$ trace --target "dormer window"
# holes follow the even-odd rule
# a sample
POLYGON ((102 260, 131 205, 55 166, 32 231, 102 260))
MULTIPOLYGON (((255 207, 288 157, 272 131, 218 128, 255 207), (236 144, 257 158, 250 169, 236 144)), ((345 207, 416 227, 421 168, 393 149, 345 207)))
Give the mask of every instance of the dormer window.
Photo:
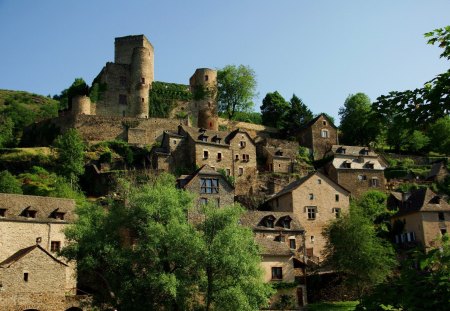
POLYGON ((6 217, 6 209, 0 209, 0 217, 6 217))
POLYGON ((274 217, 270 215, 271 216, 266 216, 263 221, 262 224, 268 228, 274 228, 274 223, 275 219, 274 217))
POLYGON ((341 148, 337 149, 337 153, 342 154, 346 154, 346 148, 340 147, 341 148))
POLYGON ((365 149, 362 149, 360 153, 363 155, 368 155, 369 154, 369 150, 365 149))
POLYGON ((32 207, 30 206, 23 210, 23 212, 19 215, 27 218, 36 218, 37 211, 32 209, 32 207))
POLYGON ((366 164, 366 168, 370 169, 374 169, 374 163, 369 162, 367 163, 366 164))
POLYGON ((291 227, 290 225, 291 223, 291 218, 289 217, 285 217, 284 219, 283 217, 282 224, 283 228, 288 229, 292 228, 291 227))
POLYGON ((64 217, 65 213, 60 211, 58 211, 58 209, 54 211, 53 211, 51 215, 51 219, 52 218, 60 220, 64 220, 64 217))
POLYGON ((283 156, 283 151, 281 150, 277 150, 275 153, 275 155, 279 156, 283 156))
POLYGON ((440 204, 441 197, 439 196, 434 196, 430 201, 431 204, 440 204))
POLYGON ((351 168, 351 162, 347 161, 345 161, 342 163, 342 167, 345 168, 351 168))

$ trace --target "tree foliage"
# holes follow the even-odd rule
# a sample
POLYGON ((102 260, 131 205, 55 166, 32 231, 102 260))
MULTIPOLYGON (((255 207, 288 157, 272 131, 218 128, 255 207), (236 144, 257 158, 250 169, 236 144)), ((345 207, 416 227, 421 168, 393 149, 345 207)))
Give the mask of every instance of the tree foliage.
POLYGON ((400 273, 390 278, 377 286, 374 292, 364 298, 356 310, 366 310, 370 311, 381 310, 406 310, 411 311, 432 310, 441 311, 448 310, 448 306, 450 299, 450 245, 448 236, 442 237, 442 246, 425 253, 416 250, 402 263, 400 273))
POLYGON ((236 112, 250 112, 254 105, 252 100, 256 94, 256 88, 257 84, 254 70, 248 66, 241 65, 237 66, 233 65, 228 65, 218 71, 217 75, 218 91, 218 104, 219 112, 226 113, 229 119, 233 119, 236 112))
POLYGON ((377 237, 375 228, 369 218, 359 209, 352 207, 350 214, 345 214, 331 223, 323 232, 327 239, 327 244, 325 256, 325 264, 330 266, 343 275, 345 281, 349 287, 357 291, 360 298, 366 293, 375 285, 384 281, 390 273, 395 263, 393 247, 382 239, 377 237))
MULTIPOLYGON (((415 128, 419 126, 423 128, 439 119, 448 115, 450 111, 450 69, 425 83, 423 87, 404 91, 392 91, 387 95, 383 95, 377 98, 377 100, 373 105, 374 110, 383 117, 396 116, 408 123, 410 128, 415 128)), ((427 43, 432 45, 437 44, 443 49, 441 56, 450 60, 450 25, 446 27, 434 30, 424 35, 429 39, 427 43)))
POLYGON ((70 129, 63 134, 57 137, 53 145, 58 149, 58 164, 61 175, 65 177, 72 182, 77 181, 79 175, 84 174, 84 153, 85 145, 79 133, 74 129, 70 129))
POLYGON ((290 100, 290 108, 286 115, 285 120, 285 129, 288 134, 293 133, 298 129, 302 127, 311 120, 313 119, 313 114, 311 111, 301 99, 294 94, 290 100))
POLYGON ((189 193, 174 188, 175 180, 171 175, 164 174, 155 180, 145 185, 138 186, 122 183, 120 193, 121 200, 111 203, 108 210, 96 206, 80 208, 78 212, 79 218, 75 225, 67 230, 66 234, 70 243, 62 252, 67 258, 77 260, 79 274, 88 277, 84 282, 94 288, 94 303, 100 306, 108 305, 123 310, 257 310, 260 305, 265 302, 270 291, 263 285, 259 268, 259 256, 251 234, 248 230, 238 226, 238 221, 241 210, 232 207, 219 210, 209 209, 205 212, 204 223, 196 227, 186 219, 192 205, 192 198, 189 193))
POLYGON ((14 124, 11 119, 11 118, 0 115, 0 148, 3 148, 7 146, 13 142, 14 137, 13 132, 14 124))
POLYGON ((446 116, 437 120, 434 124, 431 125, 429 131, 429 135, 431 143, 432 148, 436 151, 446 155, 450 155, 450 116, 446 116))
POLYGON ((5 170, 0 172, 0 192, 3 193, 7 193, 22 194, 21 182, 14 177, 9 171, 5 170))
POLYGON ((342 133, 342 143, 352 145, 361 145, 366 146, 375 140, 379 132, 379 126, 375 119, 372 111, 370 98, 365 93, 358 93, 353 95, 349 95, 346 100, 343 107, 339 108, 339 115, 341 119, 340 125, 340 129, 342 133))
POLYGON ((275 127, 276 128, 281 129, 285 128, 285 124, 286 116, 290 110, 290 106, 288 102, 276 91, 272 93, 267 93, 265 97, 262 102, 262 106, 260 107, 262 115, 262 123, 267 126, 275 127))
POLYGON ((67 109, 71 109, 72 105, 72 99, 77 96, 81 95, 85 95, 88 96, 90 92, 89 91, 89 87, 86 83, 82 78, 76 78, 69 88, 63 90, 60 94, 61 95, 56 95, 52 98, 59 101, 59 110, 67 109))

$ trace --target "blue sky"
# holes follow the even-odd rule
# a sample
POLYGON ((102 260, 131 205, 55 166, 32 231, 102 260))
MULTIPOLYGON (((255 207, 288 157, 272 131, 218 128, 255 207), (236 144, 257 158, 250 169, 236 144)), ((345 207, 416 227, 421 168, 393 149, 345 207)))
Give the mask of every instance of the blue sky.
POLYGON ((42 0, 0 0, 0 89, 23 90, 45 95, 59 93, 70 85, 76 77, 83 77, 89 85, 106 62, 113 60, 114 37, 135 34, 145 34, 155 47, 155 80, 187 84, 196 67, 220 68, 228 64, 244 64, 253 68, 257 76, 259 96, 254 100, 257 111, 266 93, 277 90, 288 100, 295 92, 315 113, 326 112, 336 117, 348 94, 363 92, 373 99, 392 90, 401 90, 418 87, 449 67, 449 62, 439 58, 440 49, 426 44, 423 33, 450 24, 450 0, 421 1, 417 0, 254 0, 229 0, 225 1, 207 0, 124 1, 112 0, 42 0))

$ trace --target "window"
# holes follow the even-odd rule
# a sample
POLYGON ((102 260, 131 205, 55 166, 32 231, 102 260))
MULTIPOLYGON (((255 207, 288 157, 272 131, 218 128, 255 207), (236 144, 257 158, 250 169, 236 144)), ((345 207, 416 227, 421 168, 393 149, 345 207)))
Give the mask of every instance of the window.
POLYGON ((317 182, 319 184, 321 184, 321 179, 318 179, 317 182))
POLYGON ((282 221, 283 228, 288 229, 290 229, 290 224, 291 220, 288 218, 284 218, 283 223, 282 221))
POLYGON ((176 145, 177 143, 177 141, 175 140, 173 140, 173 144, 176 145))
POLYGON ((141 102, 144 103, 145 99, 143 98, 141 98, 141 102))
POLYGON ((206 150, 204 150, 203 153, 203 159, 208 159, 209 155, 209 152, 206 150))
POLYGON ((362 149, 361 152, 362 155, 368 155, 369 154, 369 150, 365 149, 362 149))
POLYGON ((280 242, 285 242, 285 240, 286 240, 284 235, 280 235, 275 239, 278 240, 280 242))
POLYGON ((239 177, 240 176, 244 174, 244 169, 241 167, 239 167, 238 172, 239 177))
POLYGON ((335 194, 335 202, 339 202, 339 198, 340 200, 339 195, 339 194, 335 194))
POLYGON ((340 147, 337 151, 337 153, 344 154, 346 154, 346 148, 344 148, 340 147))
POLYGON ((51 250, 52 252, 56 252, 60 251, 61 243, 60 241, 51 241, 51 250))
POLYGON ((332 211, 335 215, 336 218, 339 218, 341 214, 341 208, 333 208, 332 211))
POLYGON ((270 228, 274 228, 274 219, 270 217, 269 217, 267 218, 266 219, 266 227, 270 228))
POLYGON ((370 169, 374 169, 374 164, 369 162, 366 164, 366 168, 370 169))
POLYGON ((372 178, 371 181, 371 187, 379 187, 379 180, 376 178, 372 178))
POLYGON ((0 217, 5 217, 6 213, 6 209, 0 209, 0 217))
POLYGON ((120 81, 120 85, 122 86, 126 86, 127 82, 127 80, 125 76, 120 76, 119 81, 120 81))
POLYGON ((61 212, 54 212, 52 216, 53 216, 53 218, 60 220, 64 220, 64 217, 65 213, 61 212))
POLYGON ((314 194, 312 193, 309 194, 309 199, 312 200, 314 199, 314 194))
POLYGON ((217 154, 217 160, 220 161, 222 160, 222 154, 223 153, 219 152, 217 154))
POLYGON ((282 267, 272 267, 272 280, 282 280, 283 276, 282 275, 282 267))
POLYGON ((438 215, 439 222, 440 221, 445 221, 445 217, 443 212, 439 212, 438 215))
POLYGON ((322 123, 325 127, 327 125, 327 121, 323 120, 322 123))
POLYGON ((201 141, 206 142, 208 141, 208 136, 204 135, 201 135, 200 138, 201 141))
POLYGON ((240 141, 240 147, 242 148, 246 147, 246 142, 244 141, 240 141))
POLYGON ((308 217, 309 220, 313 220, 316 219, 316 215, 317 211, 316 207, 307 207, 307 211, 308 217))
POLYGON ((214 178, 201 178, 200 181, 201 190, 200 193, 205 194, 215 194, 219 193, 219 180, 214 178))
POLYGON ((29 273, 28 272, 24 272, 23 278, 25 282, 28 282, 29 278, 29 273))
POLYGON ((310 236, 310 243, 313 244, 315 240, 315 236, 310 236))
POLYGON ((228 167, 226 170, 226 175, 229 176, 231 175, 231 171, 228 167))
POLYGON ((145 78, 143 77, 141 77, 141 84, 145 84, 145 78))
POLYGON ((247 154, 243 154, 242 157, 243 161, 245 162, 249 162, 249 155, 247 154))
POLYGON ((345 168, 351 168, 351 163, 347 161, 345 161, 342 163, 342 167, 345 168))
POLYGON ((119 104, 122 105, 127 105, 127 95, 123 94, 119 94, 119 104))
POLYGON ((33 210, 30 210, 30 207, 26 208, 22 213, 21 216, 23 216, 27 218, 36 218, 37 211, 33 210))
POLYGON ((208 75, 205 75, 204 80, 207 81, 208 81, 209 78, 208 75))
POLYGON ((440 231, 442 235, 445 235, 447 233, 447 229, 445 228, 441 228, 440 231))
POLYGON ((366 175, 358 175, 358 180, 361 181, 367 180, 367 179, 366 175))
POLYGON ((200 204, 203 205, 207 205, 208 203, 208 199, 206 198, 200 198, 199 201, 200 204))
POLYGON ((239 159, 239 155, 237 153, 235 156, 235 160, 238 161, 239 159))
POLYGON ((321 137, 323 138, 327 138, 329 137, 329 133, 328 130, 324 129, 322 129, 321 132, 321 137))
POLYGON ((289 245, 291 249, 296 249, 296 240, 294 238, 290 238, 292 239, 289 239, 289 245))

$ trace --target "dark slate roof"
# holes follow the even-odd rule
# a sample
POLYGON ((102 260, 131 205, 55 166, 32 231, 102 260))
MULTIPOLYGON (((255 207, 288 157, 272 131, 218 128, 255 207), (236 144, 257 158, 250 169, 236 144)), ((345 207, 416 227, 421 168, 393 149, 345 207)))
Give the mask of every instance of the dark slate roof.
POLYGON ((331 151, 332 151, 334 155, 353 156, 360 156, 379 157, 377 156, 379 155, 369 148, 365 146, 356 146, 338 145, 334 145, 331 147, 331 151), (340 149, 345 149, 345 154, 339 152, 340 149), (366 155, 363 154, 363 151, 368 151, 368 154, 366 155))
POLYGON ((271 239, 264 237, 255 237, 255 241, 260 247, 260 251, 261 255, 287 256, 292 256, 293 254, 292 250, 290 248, 288 243, 275 241, 271 239))
POLYGON ((311 126, 316 122, 317 122, 320 117, 322 116, 327 119, 328 123, 333 127, 337 129, 337 128, 334 124, 328 117, 326 114, 322 113, 321 114, 314 118, 303 126, 302 129, 303 129, 307 128, 311 126))
POLYGON ((291 158, 286 154, 285 154, 284 150, 280 148, 270 147, 265 146, 263 147, 272 157, 276 158, 290 160, 291 158), (275 154, 279 151, 283 152, 283 155, 281 155, 275 154))
POLYGON ((317 176, 331 184, 335 184, 345 192, 349 193, 350 195, 350 191, 349 191, 343 187, 332 180, 322 173, 318 171, 315 171, 289 184, 285 187, 279 192, 267 200, 270 201, 275 198, 279 197, 291 192, 296 189, 304 183, 305 181, 314 176, 317 176))
POLYGON ((427 176, 426 179, 432 179, 436 177, 439 173, 441 169, 447 170, 448 171, 445 161, 440 161, 435 163, 434 163, 431 168, 430 171, 427 176))
POLYGON ((227 179, 223 177, 220 173, 211 168, 209 165, 205 164, 191 174, 187 175, 183 175, 181 176, 177 179, 177 183, 183 186, 180 188, 185 188, 195 176, 199 175, 200 176, 215 176, 221 178, 226 182, 228 183, 230 187, 234 189, 234 187, 229 183, 227 179))
MULTIPOLYGON (((450 206, 447 202, 434 192, 428 188, 420 188, 420 189, 413 191, 406 200, 402 203, 396 216, 412 213, 419 212, 439 212, 443 211, 450 212, 450 206)), ((402 198, 398 195, 392 194, 399 202, 402 202, 402 198)))
POLYGON ((196 142, 201 143, 213 144, 218 146, 229 147, 229 144, 227 140, 226 142, 226 138, 229 134, 229 132, 209 130, 210 129, 203 129, 199 128, 180 125, 180 128, 189 136, 196 142), (205 142, 200 139, 201 135, 207 136, 208 140, 205 142), (220 143, 216 142, 211 139, 215 138, 213 137, 220 138, 220 143))
POLYGON ((242 215, 240 220, 242 225, 250 228, 255 231, 261 231, 278 232, 282 231, 287 232, 295 232, 304 231, 303 227, 298 220, 294 213, 288 212, 261 211, 260 211, 248 211, 242 215), (274 228, 269 228, 264 225, 263 220, 269 216, 273 216, 274 220, 274 228), (290 224, 290 228, 284 228, 279 221, 285 218, 285 217, 289 217, 291 220, 290 224))
POLYGON ((37 249, 43 252, 50 257, 55 261, 63 265, 67 266, 66 264, 59 260, 39 245, 37 244, 32 246, 31 246, 20 250, 13 254, 2 262, 0 263, 0 267, 4 268, 8 268, 13 264, 30 253, 34 250, 37 249))
POLYGON ((73 222, 75 219, 75 201, 71 199, 48 197, 13 194, 0 193, 0 209, 6 209, 6 217, 0 219, 0 221, 9 220, 31 221, 40 222, 55 222, 59 223, 63 222, 73 222), (37 211, 36 218, 27 218, 21 215, 25 209, 37 211), (64 220, 58 220, 51 217, 54 212, 61 212, 65 213, 64 220))

